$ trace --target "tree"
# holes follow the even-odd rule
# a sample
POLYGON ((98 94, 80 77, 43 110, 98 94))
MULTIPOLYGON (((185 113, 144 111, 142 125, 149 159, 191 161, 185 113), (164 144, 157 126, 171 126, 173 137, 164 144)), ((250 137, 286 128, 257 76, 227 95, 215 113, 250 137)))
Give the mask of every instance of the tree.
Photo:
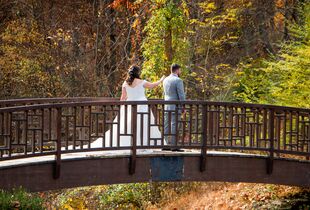
POLYGON ((281 50, 277 55, 273 55, 269 58, 255 63, 253 62, 246 66, 243 77, 241 77, 239 86, 235 93, 236 97, 240 100, 248 102, 265 103, 302 107, 310 107, 310 58, 310 5, 309 3, 305 5, 303 12, 304 16, 304 24, 302 25, 293 24, 289 27, 290 37, 294 37, 296 40, 288 41, 283 45, 281 50))
POLYGON ((42 35, 38 31, 38 27, 36 22, 28 21, 25 19, 11 21, 2 35, 1 33, 2 44, 0 48, 2 54, 0 57, 0 62, 1 70, 0 75, 1 79, 0 82, 1 90, 0 97, 6 98, 11 96, 28 97, 36 96, 37 97, 47 97, 54 96, 60 93, 60 79, 56 72, 52 71, 53 59, 49 54, 49 45, 42 35))
MULTIPOLYGON (((188 19, 186 12, 186 5, 185 1, 165 0, 152 0, 151 12, 151 16, 144 29, 145 36, 142 47, 144 59, 143 66, 143 75, 152 80, 158 80, 161 76, 170 74, 170 65, 175 62, 185 67, 189 56, 188 55, 189 43, 186 35, 187 31, 186 26, 188 19)), ((157 88, 157 92, 151 92, 150 95, 160 96, 161 91, 157 88)), ((186 69, 183 74, 186 75, 186 69)))

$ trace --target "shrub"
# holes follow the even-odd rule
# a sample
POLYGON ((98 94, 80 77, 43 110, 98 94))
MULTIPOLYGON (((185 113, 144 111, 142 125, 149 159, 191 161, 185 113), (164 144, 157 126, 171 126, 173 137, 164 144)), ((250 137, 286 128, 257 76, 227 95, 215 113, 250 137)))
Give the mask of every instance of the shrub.
POLYGON ((24 189, 20 188, 18 189, 14 189, 10 192, 2 190, 0 190, 0 209, 21 209, 25 210, 28 209, 35 210, 39 210, 44 209, 43 206, 43 200, 39 197, 26 192, 24 189))

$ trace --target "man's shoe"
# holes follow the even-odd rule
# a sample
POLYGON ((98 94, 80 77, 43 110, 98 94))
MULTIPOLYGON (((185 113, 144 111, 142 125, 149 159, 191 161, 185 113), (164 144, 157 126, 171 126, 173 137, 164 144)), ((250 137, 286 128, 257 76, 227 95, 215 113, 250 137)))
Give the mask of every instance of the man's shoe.
POLYGON ((171 149, 172 152, 184 152, 184 150, 180 149, 171 149))
POLYGON ((171 151, 171 149, 169 148, 162 148, 162 151, 171 151))

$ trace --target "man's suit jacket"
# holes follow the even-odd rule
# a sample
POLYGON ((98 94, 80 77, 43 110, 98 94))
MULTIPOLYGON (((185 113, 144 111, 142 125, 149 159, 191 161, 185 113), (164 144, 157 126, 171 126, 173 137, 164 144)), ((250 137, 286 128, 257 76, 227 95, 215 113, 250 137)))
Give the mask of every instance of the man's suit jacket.
MULTIPOLYGON (((163 81, 164 95, 164 99, 168 101, 176 101, 180 100, 181 101, 185 100, 185 96, 183 80, 178 77, 177 75, 171 74, 163 81)), ((175 110, 175 105, 165 105, 165 110, 175 110)))

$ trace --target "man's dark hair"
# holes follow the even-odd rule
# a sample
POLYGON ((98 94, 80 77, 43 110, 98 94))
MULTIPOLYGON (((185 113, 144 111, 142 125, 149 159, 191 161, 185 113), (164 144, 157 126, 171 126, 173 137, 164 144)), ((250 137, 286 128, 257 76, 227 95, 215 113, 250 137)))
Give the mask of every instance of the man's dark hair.
POLYGON ((171 72, 173 73, 177 71, 177 70, 181 68, 181 66, 177 64, 172 64, 171 67, 171 72))

